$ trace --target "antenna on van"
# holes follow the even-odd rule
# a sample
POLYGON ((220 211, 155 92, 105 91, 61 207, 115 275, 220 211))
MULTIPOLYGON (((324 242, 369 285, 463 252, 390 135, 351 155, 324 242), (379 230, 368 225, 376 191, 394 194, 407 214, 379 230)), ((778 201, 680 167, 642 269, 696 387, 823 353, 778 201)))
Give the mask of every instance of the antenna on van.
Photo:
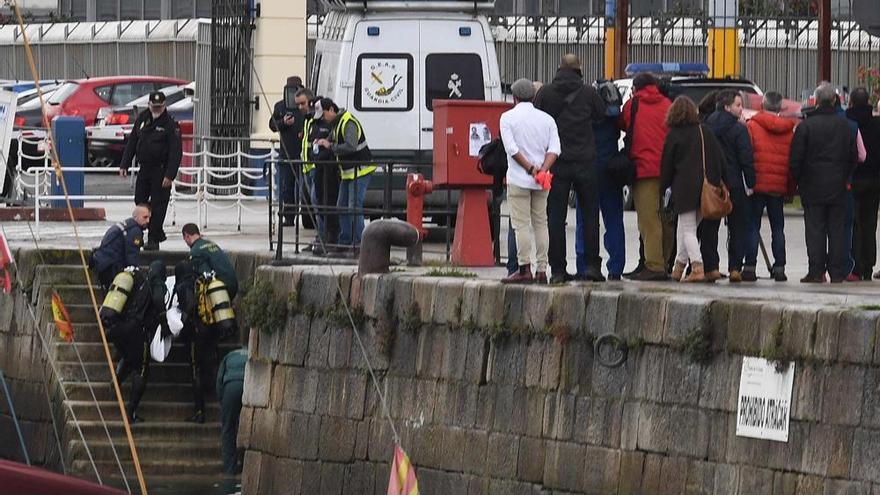
POLYGON ((72 55, 71 57, 76 65, 82 73, 86 79, 90 78, 89 74, 85 71, 84 67, 81 65, 76 56, 72 55))

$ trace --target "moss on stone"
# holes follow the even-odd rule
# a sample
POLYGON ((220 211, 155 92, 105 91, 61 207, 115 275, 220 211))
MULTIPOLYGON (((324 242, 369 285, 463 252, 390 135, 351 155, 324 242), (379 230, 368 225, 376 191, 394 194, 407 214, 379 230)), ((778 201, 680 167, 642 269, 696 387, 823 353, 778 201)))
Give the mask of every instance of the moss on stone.
POLYGON ((271 333, 285 326, 288 314, 288 298, 280 294, 276 294, 275 288, 269 280, 262 278, 256 280, 243 296, 241 306, 246 320, 250 327, 262 332, 271 333))

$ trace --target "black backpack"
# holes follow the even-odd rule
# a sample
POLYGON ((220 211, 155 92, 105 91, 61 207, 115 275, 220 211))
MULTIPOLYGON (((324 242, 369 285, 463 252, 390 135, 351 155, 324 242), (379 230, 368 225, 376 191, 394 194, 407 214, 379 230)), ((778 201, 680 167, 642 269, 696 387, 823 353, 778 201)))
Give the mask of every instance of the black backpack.
POLYGON ((506 176, 508 167, 507 154, 500 136, 494 139, 480 148, 478 158, 478 170, 482 173, 497 178, 506 176))

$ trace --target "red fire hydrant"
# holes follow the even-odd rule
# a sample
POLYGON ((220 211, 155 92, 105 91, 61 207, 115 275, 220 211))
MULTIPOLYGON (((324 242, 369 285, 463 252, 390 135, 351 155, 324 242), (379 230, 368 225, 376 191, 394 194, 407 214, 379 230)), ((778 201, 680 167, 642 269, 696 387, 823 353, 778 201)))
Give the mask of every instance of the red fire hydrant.
POLYGON ((427 231, 423 226, 424 196, 433 192, 433 182, 425 180, 422 174, 412 173, 414 174, 408 174, 406 183, 407 199, 407 213, 406 217, 407 221, 418 230, 420 240, 422 240, 427 236, 427 231))

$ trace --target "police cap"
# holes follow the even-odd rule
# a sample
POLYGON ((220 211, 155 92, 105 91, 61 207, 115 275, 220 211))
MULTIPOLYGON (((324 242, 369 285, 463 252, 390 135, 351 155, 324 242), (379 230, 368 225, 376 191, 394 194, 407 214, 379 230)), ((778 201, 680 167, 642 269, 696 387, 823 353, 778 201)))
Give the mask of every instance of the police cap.
POLYGON ((165 94, 159 91, 154 91, 149 94, 149 105, 163 105, 166 100, 165 94))

